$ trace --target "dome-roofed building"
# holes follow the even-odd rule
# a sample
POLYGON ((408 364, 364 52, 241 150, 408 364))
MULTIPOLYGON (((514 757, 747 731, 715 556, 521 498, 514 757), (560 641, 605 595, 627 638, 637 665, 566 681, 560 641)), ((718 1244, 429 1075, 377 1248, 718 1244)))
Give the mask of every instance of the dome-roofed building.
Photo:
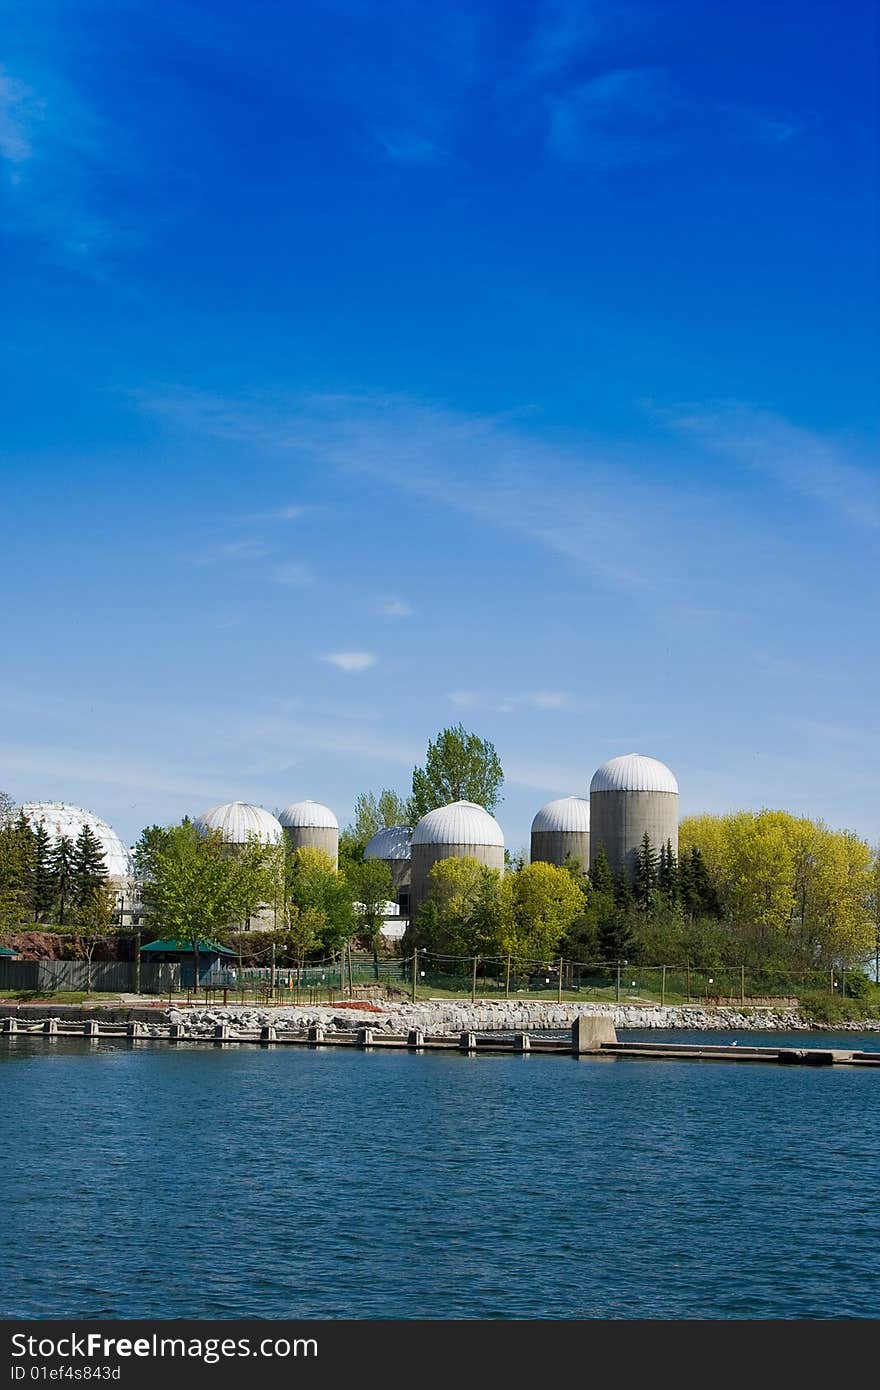
POLYGON ((133 868, 130 853, 116 833, 107 822, 90 812, 73 804, 61 802, 28 802, 19 808, 33 828, 42 823, 49 835, 53 846, 64 837, 75 843, 84 825, 88 826, 101 844, 109 880, 118 888, 128 888, 132 876, 133 868))
POLYGON ((375 859, 385 862, 391 872, 392 882, 397 894, 397 900, 401 913, 406 916, 409 912, 411 872, 411 850, 412 832, 409 826, 400 825, 382 829, 376 832, 367 843, 364 850, 364 860, 375 859))
POLYGON ((646 833, 656 851, 669 842, 677 855, 678 847, 679 789, 675 776, 665 764, 646 755, 631 753, 610 760, 597 769, 590 784, 590 807, 591 819, 590 842, 591 868, 600 849, 604 851, 613 872, 625 872, 632 879, 635 873, 639 849, 646 833))
POLYGON ((590 803, 587 798, 571 796, 550 801, 535 815, 531 829, 530 857, 532 862, 541 861, 560 866, 568 861, 579 861, 585 874, 589 866, 590 820, 590 803))
MULTIPOLYGON (((245 802, 235 801, 213 807, 196 817, 193 823, 198 833, 204 836, 216 831, 230 854, 234 855, 250 843, 255 842, 270 848, 280 848, 283 838, 282 827, 277 819, 262 807, 245 802)), ((276 924, 276 904, 255 903, 247 919, 239 924, 241 930, 272 930, 276 924)), ((281 855, 279 850, 276 867, 279 881, 282 867, 281 855)))
POLYGON ((441 859, 456 857, 470 857, 487 866, 504 872, 504 837, 500 825, 481 805, 468 801, 458 801, 428 812, 413 829, 411 845, 411 884, 410 903, 412 916, 417 913, 426 896, 431 868, 441 859))
POLYGON ((289 804, 282 812, 279 819, 292 851, 302 848, 317 848, 329 855, 334 865, 338 864, 339 825, 336 815, 326 806, 311 799, 289 804))
POLYGON ((282 839, 282 827, 273 815, 260 806, 238 801, 216 805, 195 818, 193 823, 200 834, 206 835, 210 832, 218 832, 224 845, 241 846, 253 840, 266 845, 279 845, 282 839))

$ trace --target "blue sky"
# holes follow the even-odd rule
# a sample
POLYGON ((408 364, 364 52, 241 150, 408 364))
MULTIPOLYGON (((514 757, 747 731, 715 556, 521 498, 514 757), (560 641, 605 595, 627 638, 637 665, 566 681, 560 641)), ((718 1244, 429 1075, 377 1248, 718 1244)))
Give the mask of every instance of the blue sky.
POLYGON ((146 825, 239 797, 275 807, 306 796, 329 802, 344 823, 360 789, 407 786, 434 732, 457 719, 495 742, 508 777, 499 816, 512 849, 525 843, 532 814, 549 797, 585 791, 604 759, 634 749, 663 758, 679 775, 683 813, 778 805, 880 838, 878 377, 877 18, 873 3, 567 3, 228 3, 0 1, 0 236, 2 240, 2 651, 0 784, 19 799, 72 799, 107 817, 129 841, 146 825))

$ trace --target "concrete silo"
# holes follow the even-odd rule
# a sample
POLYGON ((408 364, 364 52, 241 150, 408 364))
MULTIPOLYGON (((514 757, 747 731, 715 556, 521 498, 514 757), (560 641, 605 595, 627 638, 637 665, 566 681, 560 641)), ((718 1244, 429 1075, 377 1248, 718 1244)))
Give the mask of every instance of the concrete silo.
POLYGON ((504 872, 504 837, 498 822, 482 807, 470 801, 458 801, 428 812, 417 824, 412 832, 410 912, 414 918, 427 895, 430 871, 434 864, 445 858, 475 858, 479 863, 504 872))
POLYGON ((412 832, 408 826, 399 825, 380 830, 369 840, 364 850, 364 859, 377 859, 386 863, 391 873, 397 903, 403 916, 409 913, 411 873, 411 850, 412 832))
POLYGON ((332 859, 334 866, 338 865, 339 826, 337 818, 329 808, 313 800, 304 800, 287 806, 282 812, 279 819, 292 851, 302 848, 314 848, 322 850, 332 859))
MULTIPOLYGON (((198 833, 205 836, 213 832, 219 834, 222 843, 230 855, 236 854, 250 843, 256 842, 266 847, 278 849, 282 844, 283 832, 279 821, 262 807, 247 803, 236 801, 212 807, 195 818, 193 824, 198 833)), ((257 903, 246 921, 240 924, 242 930, 272 930, 276 924, 275 904, 257 903)), ((278 871, 280 876, 281 863, 279 854, 278 871)))
POLYGON ((562 867, 568 859, 579 861, 585 874, 589 867, 590 837, 590 801, 586 798, 571 796, 548 802, 535 816, 531 828, 530 858, 532 862, 541 861, 562 867))
POLYGON ((603 847, 613 873, 626 872, 630 879, 634 878, 639 849, 646 831, 656 852, 670 840, 676 855, 678 848, 679 792, 675 776, 665 764, 645 755, 628 754, 613 759, 601 766, 593 776, 590 787, 591 830, 590 835, 591 868, 599 851, 603 847))

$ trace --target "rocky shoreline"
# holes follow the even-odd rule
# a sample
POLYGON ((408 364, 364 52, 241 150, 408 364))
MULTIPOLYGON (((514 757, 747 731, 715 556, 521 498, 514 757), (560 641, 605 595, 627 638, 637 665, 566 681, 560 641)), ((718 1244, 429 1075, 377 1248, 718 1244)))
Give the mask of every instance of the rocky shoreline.
POLYGON ((219 1025, 227 1025, 232 1032, 258 1030, 271 1024, 278 1032, 300 1032, 317 1025, 329 1033, 343 1033, 365 1026, 377 1033, 399 1034, 414 1029, 436 1036, 476 1033, 539 1033, 567 1031, 578 1015, 610 1018, 618 1030, 681 1030, 725 1032, 880 1032, 880 1018, 824 1024, 802 1017, 796 1007, 673 1006, 506 1000, 432 1000, 412 1003, 404 1000, 360 1005, 335 1004, 268 1007, 238 1004, 179 1007, 141 1002, 64 1005, 20 1003, 0 1003, 0 1020, 16 1018, 22 1023, 55 1019, 60 1023, 93 1019, 112 1024, 139 1024, 143 1036, 166 1035, 169 1024, 180 1027, 180 1036, 206 1037, 219 1025))
POLYGON ((542 1032, 568 1029, 578 1015, 609 1017, 617 1029, 685 1029, 705 1031, 879 1031, 880 1020, 822 1026, 803 1019, 796 1009, 709 1007, 564 1004, 514 1001, 429 1001, 339 1010, 335 1005, 264 1008, 256 1006, 195 1007, 165 1010, 167 1021, 198 1030, 225 1023, 234 1029, 254 1029, 271 1023, 279 1031, 297 1031, 318 1024, 328 1031, 345 1031, 365 1025, 377 1032, 401 1033, 414 1028, 436 1035, 475 1032, 542 1032))

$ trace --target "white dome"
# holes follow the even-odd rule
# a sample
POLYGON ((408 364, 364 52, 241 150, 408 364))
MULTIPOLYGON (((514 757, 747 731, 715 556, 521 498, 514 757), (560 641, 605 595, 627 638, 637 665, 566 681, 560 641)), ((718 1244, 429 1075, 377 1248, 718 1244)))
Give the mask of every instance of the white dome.
POLYGON ((253 838, 265 845, 278 845, 282 838, 282 830, 278 820, 262 807, 238 801, 214 806, 194 819, 194 824, 198 832, 204 835, 211 831, 219 832, 223 843, 235 845, 245 844, 253 838))
POLYGON ((410 859, 412 834, 410 827, 401 825, 380 830, 373 835, 366 845, 364 851, 364 858, 392 861, 406 861, 410 859))
POLYGON ((289 804, 281 813, 279 819, 281 826, 288 828, 317 828, 338 829, 338 820, 332 811, 324 805, 311 799, 289 804))
POLYGON ((33 827, 42 822, 54 846, 63 836, 75 842, 84 824, 88 825, 99 841, 103 850, 108 877, 115 883, 127 882, 132 877, 133 867, 129 852, 113 829, 104 821, 88 811, 68 803, 50 802, 46 803, 26 803, 20 809, 33 827))
POLYGON ((503 832, 497 821, 482 807, 470 801, 458 801, 428 812, 417 824, 412 835, 412 845, 444 844, 456 845, 504 846, 503 832))
POLYGON ((632 753, 617 757, 605 763, 595 772, 590 785, 590 792, 657 792, 677 795, 679 790, 675 776, 665 764, 645 755, 632 753))
POLYGON ((532 832, 574 832, 581 833, 588 832, 590 827, 590 804, 587 798, 571 796, 549 802, 535 815, 531 828, 532 832))

